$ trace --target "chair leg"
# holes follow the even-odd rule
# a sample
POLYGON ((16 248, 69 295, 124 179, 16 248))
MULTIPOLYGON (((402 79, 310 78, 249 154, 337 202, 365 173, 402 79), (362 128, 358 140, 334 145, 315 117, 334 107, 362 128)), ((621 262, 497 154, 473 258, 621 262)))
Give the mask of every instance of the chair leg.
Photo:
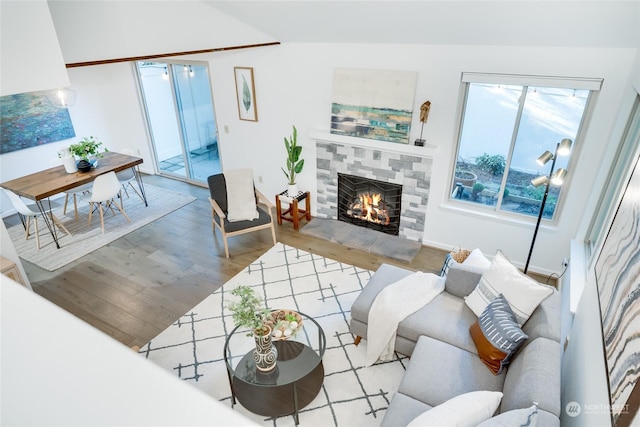
POLYGON ((88 225, 90 226, 92 218, 94 207, 94 202, 90 202, 89 204, 89 208, 88 225))
MULTIPOLYGON (((65 196, 65 200, 63 210, 63 214, 66 214, 68 201, 69 197, 69 194, 66 194, 65 196)), ((75 193, 74 195, 74 203, 75 201, 75 193)))
POLYGON ((224 234, 223 236, 223 240, 224 244, 225 254, 226 258, 229 258, 229 252, 228 247, 227 238, 224 234))
POLYGON ((37 248, 40 249, 39 232, 38 226, 37 217, 34 217, 35 232, 36 238, 37 248))
POLYGON ((127 220, 129 222, 131 222, 130 218, 127 215, 124 210, 124 208, 121 208, 117 203, 113 203, 113 204, 127 220))
POLYGON ((27 216, 26 221, 25 236, 25 240, 28 240, 30 235, 30 225, 31 217, 29 216, 27 216))
POLYGON ((99 203, 99 209, 101 224, 102 234, 104 234, 104 219, 103 204, 101 203, 99 203))
MULTIPOLYGON (((79 217, 77 203, 77 198, 75 192, 73 196, 74 206, 75 216, 75 220, 78 221, 79 217)), ((66 202, 65 205, 66 207, 66 202)))
POLYGON ((356 336, 354 340, 354 345, 357 346, 358 346, 361 341, 362 337, 360 336, 356 336))
POLYGON ((140 193, 135 187, 132 183, 133 182, 128 182, 128 184, 134 191, 143 202, 144 200, 144 199, 142 195, 140 193))
POLYGON ((62 229, 66 234, 70 236, 72 235, 69 231, 59 219, 58 217, 52 214, 54 224, 58 225, 58 227, 62 229))

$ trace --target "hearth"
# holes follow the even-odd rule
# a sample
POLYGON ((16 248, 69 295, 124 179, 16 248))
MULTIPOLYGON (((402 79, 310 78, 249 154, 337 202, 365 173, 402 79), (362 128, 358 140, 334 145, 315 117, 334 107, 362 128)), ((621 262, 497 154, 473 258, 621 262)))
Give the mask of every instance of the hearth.
POLYGON ((338 191, 337 216, 338 220, 390 234, 399 235, 402 191, 402 185, 361 177, 346 174, 338 173, 338 191))

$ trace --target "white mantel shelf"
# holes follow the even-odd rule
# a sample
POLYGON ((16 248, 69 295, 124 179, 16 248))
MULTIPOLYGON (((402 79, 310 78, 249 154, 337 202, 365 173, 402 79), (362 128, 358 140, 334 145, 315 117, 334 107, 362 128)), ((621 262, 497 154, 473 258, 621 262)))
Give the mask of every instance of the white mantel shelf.
POLYGON ((325 131, 310 131, 309 135, 312 140, 354 146, 387 152, 391 152, 427 158, 433 158, 437 150, 437 145, 426 142, 424 146, 420 146, 368 139, 333 134, 325 131))

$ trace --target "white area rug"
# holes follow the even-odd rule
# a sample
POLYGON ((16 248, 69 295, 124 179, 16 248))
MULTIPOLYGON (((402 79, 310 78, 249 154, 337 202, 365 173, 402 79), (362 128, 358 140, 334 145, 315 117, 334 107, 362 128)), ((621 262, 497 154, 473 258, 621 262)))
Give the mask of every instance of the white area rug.
MULTIPOLYGON (((409 359, 397 355, 393 361, 379 363, 367 368, 363 367, 366 353, 366 340, 356 347, 348 326, 351 304, 371 277, 372 272, 283 245, 278 244, 191 310, 140 350, 147 358, 225 404, 231 405, 231 394, 223 356, 225 338, 234 326, 229 311, 223 307, 228 306, 227 293, 241 283, 254 287, 259 295, 266 295, 267 307, 288 308, 303 312, 315 318, 323 329, 327 340, 327 347, 323 359, 325 374, 324 383, 316 399, 300 411, 300 426, 379 426, 392 394, 396 391, 409 359)), ((274 419, 250 413, 238 403, 233 408, 260 424, 272 426, 294 426, 292 415, 274 419)))
MULTIPOLYGON (((24 227, 20 224, 11 227, 8 231, 18 254, 22 258, 39 266, 49 271, 53 271, 163 216, 196 200, 195 197, 174 192, 150 185, 144 185, 148 206, 129 188, 129 199, 124 194, 124 209, 131 220, 130 224, 117 210, 115 217, 109 210, 105 214, 105 234, 102 235, 99 212, 94 212, 90 226, 88 226, 89 207, 87 202, 78 201, 79 218, 76 222, 72 199, 70 199, 65 216, 62 207, 55 209, 54 213, 71 233, 71 236, 65 234, 59 229, 56 229, 60 246, 58 250, 52 237, 43 220, 39 219, 39 230, 41 249, 37 248, 34 235, 26 241, 24 227)), ((61 198, 58 203, 63 204, 65 198, 61 198)))

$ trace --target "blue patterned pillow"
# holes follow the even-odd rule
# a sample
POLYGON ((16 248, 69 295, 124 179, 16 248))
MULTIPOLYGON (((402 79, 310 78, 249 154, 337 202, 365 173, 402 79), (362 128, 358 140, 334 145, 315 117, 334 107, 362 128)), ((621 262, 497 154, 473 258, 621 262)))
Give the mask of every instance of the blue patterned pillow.
POLYGON ((479 356, 484 364, 496 375, 500 374, 505 366, 510 362, 511 358, 528 337, 519 326, 515 316, 503 294, 499 294, 485 309, 479 318, 470 328, 470 333, 478 351, 479 356))

